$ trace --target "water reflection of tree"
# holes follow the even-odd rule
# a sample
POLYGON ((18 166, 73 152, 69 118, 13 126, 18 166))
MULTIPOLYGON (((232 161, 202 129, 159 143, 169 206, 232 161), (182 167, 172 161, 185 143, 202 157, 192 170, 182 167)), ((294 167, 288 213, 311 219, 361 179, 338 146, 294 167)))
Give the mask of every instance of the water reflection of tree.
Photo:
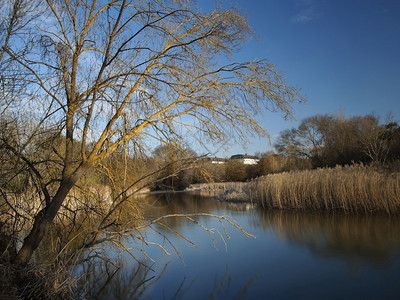
POLYGON ((152 267, 140 262, 136 264, 136 267, 129 268, 125 267, 122 259, 118 262, 109 260, 100 260, 91 260, 80 266, 79 274, 81 274, 78 281, 79 295, 74 295, 80 299, 138 299, 145 291, 159 280, 164 274, 168 264, 165 265, 161 272, 155 274, 152 267))
MULTIPOLYGON (((81 275, 77 283, 79 287, 78 292, 75 296, 80 299, 138 299, 164 276, 168 266, 167 263, 160 272, 155 273, 151 266, 147 266, 142 263, 137 263, 135 267, 130 264, 124 266, 123 260, 117 264, 102 260, 92 260, 81 266, 79 271, 81 275)), ((221 276, 216 273, 213 286, 210 286, 210 290, 202 290, 203 295, 208 295, 207 299, 239 299, 246 298, 247 293, 252 284, 258 279, 256 276, 238 286, 232 284, 233 278, 229 271, 228 266, 226 266, 225 273, 221 276)), ((180 282, 175 278, 171 278, 171 284, 177 288, 175 290, 163 291, 163 296, 169 299, 185 299, 196 287, 197 277, 189 279, 185 276, 180 282)))
MULTIPOLYGON (((190 195, 186 193, 157 193, 146 196, 144 213, 146 220, 157 218, 164 215, 206 213, 212 212, 214 214, 219 214, 225 207, 220 203, 198 195, 190 195)), ((181 218, 169 218, 164 220, 164 222, 178 231, 186 222, 181 218)))
POLYGON ((397 217, 377 216, 367 216, 332 213, 301 213, 290 211, 259 211, 254 225, 265 230, 271 230, 274 234, 295 244, 300 244, 305 245, 314 253, 325 258, 336 257, 346 260, 350 266, 355 267, 360 264, 369 264, 375 266, 387 265, 391 263, 394 255, 400 253, 400 221, 397 217))
POLYGON ((228 266, 226 266, 225 274, 223 276, 221 280, 217 273, 215 276, 213 290, 209 295, 208 299, 240 299, 245 298, 247 292, 251 286, 258 278, 258 276, 255 276, 251 279, 235 294, 231 294, 232 289, 231 286, 233 279, 229 273, 228 266))
POLYGON ((181 193, 156 193, 147 195, 143 199, 143 205, 144 223, 164 216, 170 216, 172 217, 162 218, 161 222, 152 225, 155 230, 165 235, 168 233, 173 232, 179 236, 178 232, 183 232, 184 227, 196 224, 210 233, 202 224, 206 224, 210 218, 218 219, 221 224, 221 230, 219 233, 215 231, 211 234, 220 233, 224 236, 226 232, 225 225, 230 225, 248 235, 239 224, 233 218, 225 216, 232 211, 246 211, 246 203, 224 203, 193 193, 181 193), (185 217, 185 215, 190 216, 190 218, 185 217))
MULTIPOLYGON (((255 276, 246 282, 241 282, 238 286, 237 284, 233 284, 234 280, 233 276, 230 274, 228 266, 226 266, 225 273, 221 276, 217 273, 214 278, 214 282, 212 288, 211 285, 209 290, 205 289, 197 290, 196 293, 197 295, 206 299, 245 299, 248 291, 252 285, 258 278, 258 276, 255 276)), ((197 282, 198 278, 196 277, 190 280, 185 276, 179 285, 176 291, 172 290, 171 297, 163 297, 169 299, 188 299, 190 292, 194 293, 192 289, 196 289, 195 283, 197 282)), ((175 284, 176 279, 173 279, 175 284)))

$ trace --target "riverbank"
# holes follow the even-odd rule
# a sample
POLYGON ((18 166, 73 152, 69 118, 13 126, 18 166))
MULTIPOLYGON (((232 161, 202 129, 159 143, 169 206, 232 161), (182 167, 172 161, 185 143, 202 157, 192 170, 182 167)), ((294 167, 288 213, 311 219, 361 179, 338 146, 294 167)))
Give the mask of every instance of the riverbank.
POLYGON ((246 183, 216 183, 193 185, 188 190, 195 191, 203 195, 213 197, 219 201, 248 202, 256 203, 264 208, 272 209, 325 210, 323 211, 338 210, 351 213, 369 213, 382 212, 388 214, 398 214, 400 210, 400 172, 390 172, 382 168, 360 165, 300 171, 285 172, 263 176, 246 183))
POLYGON ((40 264, 32 263, 22 267, 15 266, 10 263, 16 254, 16 248, 15 237, 8 235, 9 231, 3 227, 5 225, 0 222, 0 299, 8 299, 6 300, 17 299, 73 299, 74 289, 76 280, 70 276, 68 265, 62 262, 50 264, 40 264))
POLYGON ((224 182, 220 183, 208 183, 192 184, 184 191, 196 193, 202 196, 209 197, 222 202, 251 202, 252 199, 249 198, 249 193, 251 189, 251 186, 249 182, 224 182))

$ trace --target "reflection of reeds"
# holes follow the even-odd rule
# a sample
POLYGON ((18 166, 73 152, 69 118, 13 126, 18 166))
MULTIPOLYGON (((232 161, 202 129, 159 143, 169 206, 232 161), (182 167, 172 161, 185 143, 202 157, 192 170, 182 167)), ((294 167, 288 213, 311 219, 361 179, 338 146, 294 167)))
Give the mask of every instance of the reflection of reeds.
POLYGON ((265 230, 270 230, 283 239, 288 240, 295 244, 306 245, 310 250, 319 255, 324 256, 340 257, 351 263, 362 261, 375 265, 389 264, 393 254, 397 252, 400 247, 399 233, 400 231, 400 220, 396 217, 389 217, 382 215, 357 215, 331 212, 319 213, 276 210, 266 210, 260 212, 254 224, 258 229, 261 225, 265 230))
POLYGON ((374 168, 361 165, 354 166, 338 167, 331 169, 326 169, 308 170, 293 172, 287 172, 269 175, 258 178, 251 183, 252 199, 266 208, 293 209, 332 210, 338 209, 347 212, 365 213, 376 212, 386 212, 387 214, 398 213, 400 208, 400 177, 399 173, 389 174, 385 172, 374 168))

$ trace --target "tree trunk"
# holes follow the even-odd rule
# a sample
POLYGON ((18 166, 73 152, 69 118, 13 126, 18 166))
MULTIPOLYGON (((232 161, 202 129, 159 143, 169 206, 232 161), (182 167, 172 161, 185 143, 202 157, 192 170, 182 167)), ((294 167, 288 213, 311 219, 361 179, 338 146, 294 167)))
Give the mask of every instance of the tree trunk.
POLYGON ((29 234, 24 240, 23 245, 19 251, 13 262, 14 265, 23 266, 27 264, 30 260, 34 252, 38 247, 44 237, 47 233, 56 215, 64 200, 67 196, 72 187, 73 187, 79 178, 81 173, 82 168, 80 168, 78 172, 76 172, 71 176, 67 179, 62 181, 58 190, 50 204, 40 211, 35 218, 33 226, 29 234))
POLYGON ((83 172, 86 168, 88 164, 82 163, 75 171, 72 164, 73 158, 73 147, 74 117, 75 109, 71 99, 75 99, 74 87, 71 89, 72 96, 67 93, 68 111, 66 118, 66 132, 64 164, 64 168, 62 174, 62 179, 59 187, 51 202, 36 215, 32 229, 28 235, 24 240, 24 242, 13 263, 16 265, 23 266, 29 262, 34 252, 38 247, 51 225, 53 220, 69 192, 78 180, 83 172))
POLYGON ((24 266, 29 262, 35 250, 36 250, 43 238, 46 234, 51 224, 51 220, 43 209, 35 219, 34 224, 31 231, 28 236, 24 240, 24 242, 22 247, 13 261, 14 265, 24 266))

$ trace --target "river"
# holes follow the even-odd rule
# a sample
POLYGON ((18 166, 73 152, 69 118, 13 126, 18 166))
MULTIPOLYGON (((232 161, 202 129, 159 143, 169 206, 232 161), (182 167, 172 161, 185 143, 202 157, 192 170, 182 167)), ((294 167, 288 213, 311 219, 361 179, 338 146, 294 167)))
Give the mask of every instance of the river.
MULTIPOLYGON (((123 265, 118 269, 99 264, 93 270, 93 276, 90 283, 98 299, 290 299, 400 299, 400 221, 398 217, 345 215, 340 213, 313 213, 286 211, 266 211, 255 208, 248 204, 221 203, 207 198, 183 193, 166 195, 158 194, 149 196, 144 209, 148 220, 167 214, 182 214, 205 213, 232 218, 238 222, 244 230, 254 236, 248 236, 228 223, 215 217, 205 216, 195 217, 199 224, 182 217, 166 218, 164 227, 157 225, 142 232, 148 241, 161 245, 169 254, 165 253, 160 246, 149 244, 145 247, 146 253, 135 251, 135 259, 125 252, 110 246, 106 251, 123 265), (213 239, 201 225, 214 232, 213 239), (186 239, 166 230, 167 227, 185 237, 186 239), (160 232, 164 232, 165 236, 161 237, 160 232)), ((124 242, 128 247, 142 248, 141 243, 132 240, 124 242)))

